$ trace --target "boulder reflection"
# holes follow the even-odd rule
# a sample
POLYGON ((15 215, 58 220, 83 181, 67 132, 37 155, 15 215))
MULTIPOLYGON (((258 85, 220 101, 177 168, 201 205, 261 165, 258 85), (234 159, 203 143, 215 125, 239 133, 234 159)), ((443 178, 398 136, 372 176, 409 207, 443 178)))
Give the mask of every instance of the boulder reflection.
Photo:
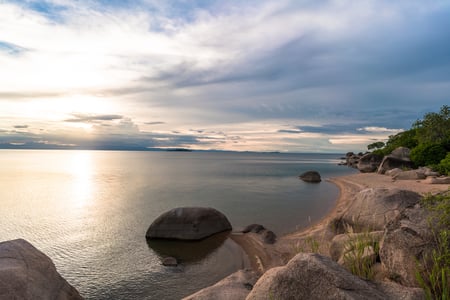
POLYGON ((147 240, 148 245, 159 257, 169 257, 167 256, 175 257, 180 263, 195 263, 205 258, 221 247, 228 237, 230 232, 222 232, 224 233, 219 233, 205 239, 198 241, 189 241, 173 240, 157 239, 147 240))

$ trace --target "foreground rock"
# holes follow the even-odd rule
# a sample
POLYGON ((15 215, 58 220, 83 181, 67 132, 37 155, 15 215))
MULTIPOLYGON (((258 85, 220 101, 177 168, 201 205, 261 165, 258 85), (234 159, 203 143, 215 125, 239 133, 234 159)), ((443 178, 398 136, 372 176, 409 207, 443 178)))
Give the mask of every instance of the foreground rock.
POLYGON ((367 231, 384 230, 384 225, 393 220, 406 208, 412 206, 419 202, 421 196, 417 193, 405 190, 381 188, 369 188, 363 190, 356 194, 351 204, 346 212, 340 217, 338 222, 335 222, 338 227, 336 232, 343 233, 350 231, 356 232, 367 231))
POLYGON ((427 264, 427 257, 429 257, 436 246, 434 235, 430 227, 431 217, 430 213, 422 207, 414 207, 406 209, 394 220, 387 225, 385 234, 380 246, 380 257, 383 265, 388 272, 391 278, 395 278, 397 282, 407 286, 419 286, 415 276, 418 269, 418 264, 427 264))
POLYGON ((71 299, 83 299, 74 287, 73 287, 59 274, 50 258, 38 250, 33 245, 22 239, 0 242, 0 299, 71 299))
POLYGON ((214 285, 201 290, 198 292, 183 299, 184 300, 208 300, 212 299, 219 300, 241 300, 245 299, 252 289, 257 280, 257 276, 253 271, 247 270, 239 270, 220 281, 214 285))
POLYGON ((300 179, 306 182, 315 183, 321 182, 321 178, 320 174, 316 171, 307 171, 299 176, 300 179))
POLYGON ((231 230, 232 226, 226 217, 220 212, 213 208, 199 207, 179 207, 171 210, 161 215, 152 223, 147 231, 146 236, 147 239, 167 239, 190 240, 200 240, 217 233, 231 230))
POLYGON ((258 281, 246 299, 248 300, 271 299, 309 299, 307 300, 337 299, 422 299, 423 295, 420 290, 408 290, 396 285, 391 285, 388 287, 381 287, 369 282, 363 280, 351 274, 329 258, 316 254, 300 253, 290 260, 286 266, 273 268, 267 271, 258 281), (402 298, 397 297, 402 294, 402 298))

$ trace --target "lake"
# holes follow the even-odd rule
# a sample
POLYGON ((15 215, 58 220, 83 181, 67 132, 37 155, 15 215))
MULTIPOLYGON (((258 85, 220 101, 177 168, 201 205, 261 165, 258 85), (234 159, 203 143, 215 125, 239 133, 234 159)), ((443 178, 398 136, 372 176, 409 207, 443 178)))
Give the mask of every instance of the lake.
POLYGON ((333 154, 232 153, 224 152, 155 152, 36 150, 0 150, 0 196, 2 207, 0 211, 0 241, 24 237, 53 260, 59 272, 87 299, 179 299, 215 282, 242 267, 245 262, 238 258, 241 249, 223 235, 197 243, 158 242, 150 245, 146 242, 145 233, 151 222, 164 212, 178 206, 206 206, 216 208, 227 216, 235 230, 252 223, 260 223, 280 236, 305 227, 321 218, 331 210, 338 196, 338 188, 324 179, 352 173, 356 170, 336 165, 341 155, 333 154), (318 184, 307 184, 298 179, 298 175, 309 170, 318 170, 324 180, 318 184), (170 254, 181 257, 181 266, 173 268, 161 266, 161 258, 170 254))

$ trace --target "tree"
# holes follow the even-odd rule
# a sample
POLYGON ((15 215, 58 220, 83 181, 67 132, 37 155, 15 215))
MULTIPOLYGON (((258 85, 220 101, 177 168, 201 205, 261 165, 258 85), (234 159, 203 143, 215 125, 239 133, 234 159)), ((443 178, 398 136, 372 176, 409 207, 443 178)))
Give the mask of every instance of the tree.
POLYGON ((436 144, 447 143, 450 139, 450 108, 447 104, 441 107, 439 114, 433 112, 425 114, 422 120, 417 120, 412 127, 416 129, 418 142, 421 144, 436 144))
POLYGON ((374 149, 374 150, 382 148, 385 146, 385 143, 380 141, 379 142, 375 142, 371 144, 370 143, 367 147, 369 151, 370 150, 374 149))
POLYGON ((410 149, 415 148, 418 144, 418 142, 416 136, 416 130, 414 129, 409 129, 411 130, 404 131, 399 133, 395 135, 391 135, 386 143, 385 147, 382 150, 384 155, 390 154, 392 151, 399 147, 406 147, 410 149))

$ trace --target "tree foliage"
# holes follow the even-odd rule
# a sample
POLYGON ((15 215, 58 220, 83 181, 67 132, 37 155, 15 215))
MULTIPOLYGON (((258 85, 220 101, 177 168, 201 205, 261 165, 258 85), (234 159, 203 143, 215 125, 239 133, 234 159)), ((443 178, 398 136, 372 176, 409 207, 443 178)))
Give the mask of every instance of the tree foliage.
POLYGON ((447 104, 441 107, 439 114, 433 112, 425 114, 423 120, 418 120, 412 125, 416 130, 416 135, 418 140, 420 144, 430 143, 434 144, 445 143, 450 139, 450 108, 447 104))
POLYGON ((446 157, 447 152, 445 148, 440 144, 420 144, 411 150, 411 160, 418 166, 430 166, 438 164, 446 157))
POLYGON ((368 150, 370 150, 382 148, 386 145, 384 144, 386 143, 380 141, 370 144, 367 146, 368 150))
POLYGON ((374 149, 374 153, 385 155, 389 154, 398 147, 406 147, 411 149, 411 158, 416 166, 432 166, 444 175, 450 172, 450 168, 447 168, 450 163, 449 150, 450 152, 450 107, 447 105, 443 105, 438 113, 432 112, 426 113, 423 118, 418 120, 413 123, 411 129, 405 131, 389 137, 385 145, 381 146, 381 142, 373 143, 367 146, 369 150, 374 149))

